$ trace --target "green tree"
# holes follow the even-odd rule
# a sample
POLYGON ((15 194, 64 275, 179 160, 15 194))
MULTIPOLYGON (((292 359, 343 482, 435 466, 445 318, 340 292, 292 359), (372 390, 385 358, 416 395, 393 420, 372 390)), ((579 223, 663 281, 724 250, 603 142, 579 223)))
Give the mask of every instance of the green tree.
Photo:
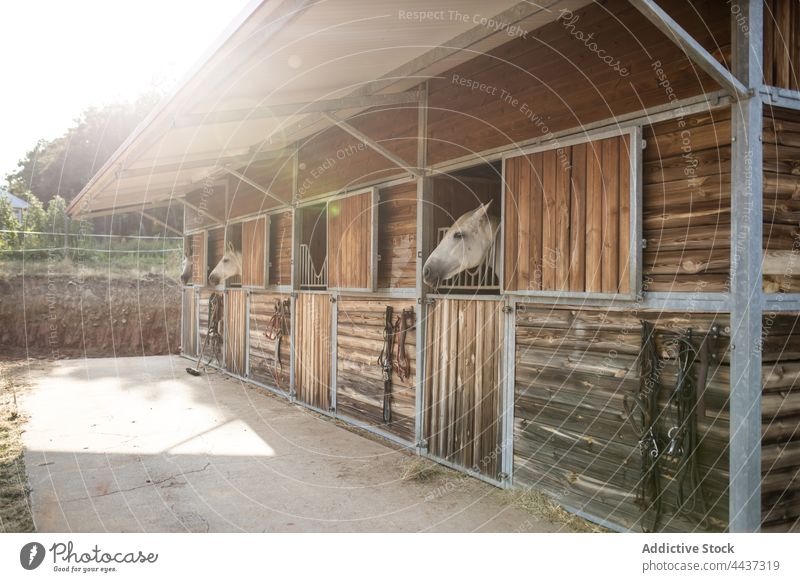
MULTIPOLYGON (((75 125, 66 131, 64 135, 52 140, 40 140, 18 163, 18 169, 6 176, 10 192, 22 197, 29 192, 45 204, 58 196, 68 203, 80 192, 89 180, 123 142, 138 124, 153 109, 160 96, 154 92, 149 92, 134 102, 114 103, 99 107, 89 107, 75 121, 75 125)), ((123 231, 134 229, 138 224, 138 218, 134 220, 123 217, 123 231)), ((94 226, 102 227, 106 220, 94 226)))
MULTIPOLYGON (((15 214, 10 200, 5 197, 0 197, 0 231, 20 231, 20 225, 15 214)), ((0 232, 0 249, 15 248, 18 241, 18 235, 13 232, 0 232)))

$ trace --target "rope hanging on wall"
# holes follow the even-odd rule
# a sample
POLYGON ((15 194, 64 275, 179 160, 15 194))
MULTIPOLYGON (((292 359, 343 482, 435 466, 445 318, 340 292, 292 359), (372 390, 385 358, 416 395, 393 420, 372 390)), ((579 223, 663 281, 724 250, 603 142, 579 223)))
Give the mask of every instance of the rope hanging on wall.
POLYGON ((273 375, 276 383, 280 388, 280 380, 283 370, 283 363, 281 357, 282 338, 289 333, 290 301, 277 299, 275 303, 274 311, 267 324, 264 334, 267 339, 274 342, 273 375))
POLYGON ((415 326, 415 313, 413 308, 404 309, 395 320, 392 306, 387 305, 385 311, 383 334, 383 347, 376 363, 381 367, 384 386, 383 397, 383 422, 389 424, 392 420, 391 402, 392 398, 392 376, 394 371, 402 381, 407 380, 410 375, 410 361, 407 354, 405 345, 407 332, 415 326), (397 338, 396 348, 394 342, 397 338))

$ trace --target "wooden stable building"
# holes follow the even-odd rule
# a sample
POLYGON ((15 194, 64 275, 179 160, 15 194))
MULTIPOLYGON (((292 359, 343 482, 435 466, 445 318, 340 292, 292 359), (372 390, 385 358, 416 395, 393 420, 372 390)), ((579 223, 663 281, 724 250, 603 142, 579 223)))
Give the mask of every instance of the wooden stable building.
POLYGON ((193 263, 193 278, 183 291, 182 353, 193 360, 205 344, 205 358, 225 372, 329 416, 366 429, 499 487, 536 488, 576 513, 615 529, 683 531, 786 531, 800 528, 800 357, 798 248, 800 225, 800 6, 787 0, 657 0, 451 1, 370 2, 278 0, 250 5, 181 86, 144 121, 71 204, 72 214, 89 217, 183 205, 187 254, 193 263), (489 201, 488 214, 500 220, 500 237, 483 264, 431 288, 423 282, 423 263, 458 217, 489 201), (381 366, 387 311, 414 319, 404 328, 405 374, 393 373, 389 397, 381 366), (241 274, 214 289, 207 277, 230 247, 242 253, 241 274), (207 341, 210 297, 223 292, 222 347, 207 341))

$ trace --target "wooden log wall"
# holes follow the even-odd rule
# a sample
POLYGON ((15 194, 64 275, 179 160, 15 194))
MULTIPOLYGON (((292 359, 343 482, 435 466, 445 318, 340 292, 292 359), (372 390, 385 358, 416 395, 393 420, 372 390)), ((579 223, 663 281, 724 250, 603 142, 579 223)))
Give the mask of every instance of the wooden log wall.
POLYGON ((800 532, 800 314, 777 313, 765 313, 763 321, 762 374, 762 531, 800 532))
POLYGON ((182 336, 181 353, 188 356, 196 357, 198 352, 197 339, 197 312, 198 304, 196 290, 193 288, 185 288, 182 290, 183 296, 181 321, 182 329, 182 336))
POLYGON ((643 257, 644 291, 717 292, 727 291, 730 269, 730 218, 731 214, 730 147, 730 107, 644 127, 643 136, 647 144, 643 154, 643 237, 646 241, 643 257))
POLYGON ((783 109, 764 107, 763 153, 763 204, 764 208, 763 235, 764 245, 763 288, 766 293, 800 292, 800 113, 783 109))
POLYGON ((764 40, 763 44, 764 54, 764 84, 794 90, 800 90, 800 73, 797 69, 800 64, 800 4, 792 0, 764 0, 764 40))
POLYGON ((414 288, 416 284, 416 238, 417 192, 416 182, 414 181, 380 190, 378 242, 378 251, 380 259, 378 265, 378 288, 414 288))
MULTIPOLYGON (((415 439, 416 358, 416 329, 408 330, 405 341, 405 350, 410 363, 410 376, 403 382, 395 371, 392 376, 391 422, 384 424, 383 417, 384 387, 382 369, 378 362, 384 343, 383 334, 386 306, 392 306, 395 317, 400 316, 403 309, 416 309, 416 300, 407 300, 374 298, 370 299, 341 297, 337 303, 337 413, 391 433, 411 443, 415 439)), ((400 336, 395 333, 395 348, 400 336)))
POLYGON ((283 285, 287 286, 291 284, 292 238, 292 210, 270 215, 269 236, 269 285, 283 285))
POLYGON ((502 404, 500 367, 502 360, 503 317, 502 302, 494 301, 437 299, 427 310, 426 355, 424 381, 424 407, 423 432, 430 454, 463 467, 472 469, 494 479, 498 478, 501 465, 500 414, 502 404))
POLYGON ((300 400, 317 408, 327 411, 331 404, 331 323, 332 305, 328 294, 299 293, 295 302, 297 328, 295 350, 296 371, 295 369, 296 397, 300 400))
MULTIPOLYGON (((672 96, 682 99, 718 89, 717 85, 689 61, 672 39, 661 33, 626 0, 611 0, 601 3, 593 3, 525 35, 514 39, 431 80, 429 97, 428 158, 430 163, 438 163, 475 152, 519 142, 666 103, 672 96), (589 49, 581 39, 591 37, 599 48, 620 62, 610 66, 589 49), (654 71, 655 61, 661 62, 672 93, 667 91, 654 71), (488 90, 468 89, 461 80, 484 85, 488 90), (647 39, 647 50, 642 50, 641 39, 647 39)), ((691 1, 673 0, 659 4, 703 46, 716 56, 730 62, 730 11, 727 3, 714 0, 691 1)))
POLYGON ((245 290, 237 289, 227 289, 225 293, 224 326, 223 331, 226 369, 231 373, 243 376, 245 372, 245 361, 247 346, 246 327, 248 314, 246 307, 247 295, 245 290))
MULTIPOLYGON (((556 309, 528 305, 516 315, 516 359, 514 431, 514 484, 539 488, 565 504, 630 529, 639 530, 644 515, 635 499, 642 472, 638 439, 623 408, 624 395, 637 393, 640 383, 637 360, 641 347, 640 318, 656 325, 656 345, 661 359, 660 403, 662 431, 676 423, 674 409, 666 405, 676 380, 675 359, 669 357, 668 339, 691 327, 694 338, 702 338, 715 323, 719 326, 718 358, 710 361, 703 413, 698 414, 699 469, 705 506, 699 505, 695 514, 678 513, 676 461, 661 461, 664 513, 661 522, 663 531, 723 530, 727 525, 729 367, 728 363, 729 323, 727 315, 664 313, 578 309, 556 309)), ((646 517, 648 527, 652 516, 646 517)))
MULTIPOLYGON (((377 249, 372 249, 372 212, 372 192, 367 192, 333 200, 328 204, 328 287, 348 289, 372 289, 372 258, 377 249)), ((318 270, 322 265, 315 260, 315 266, 318 270)))
POLYGON ((268 331, 272 332, 271 322, 276 310, 276 302, 290 299, 289 294, 260 293, 252 292, 250 296, 250 305, 249 316, 250 320, 249 341, 249 377, 257 381, 288 393, 290 388, 291 312, 287 313, 286 324, 287 334, 282 337, 280 348, 280 358, 276 361, 276 341, 265 336, 268 331))
POLYGON ((200 232, 191 236, 191 247, 192 273, 191 283, 194 285, 205 286, 207 282, 206 253, 205 232, 200 232))
POLYGON ((243 260, 241 281, 244 286, 264 287, 266 283, 265 275, 266 263, 267 226, 268 216, 262 216, 242 223, 242 248, 243 260))
POLYGON ((630 136, 623 135, 535 153, 506 160, 505 219, 505 288, 512 290, 630 293, 630 136))

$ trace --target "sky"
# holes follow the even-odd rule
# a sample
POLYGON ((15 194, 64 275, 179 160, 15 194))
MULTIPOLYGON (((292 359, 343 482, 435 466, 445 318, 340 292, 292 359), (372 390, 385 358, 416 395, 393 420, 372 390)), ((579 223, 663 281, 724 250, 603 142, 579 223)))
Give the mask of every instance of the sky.
POLYGON ((122 100, 132 100, 154 86, 166 93, 182 79, 248 2, 240 0, 10 0, 0 2, 0 60, 2 75, 0 100, 0 183, 8 172, 15 171, 17 161, 42 138, 51 139, 60 136, 87 107, 122 100))

